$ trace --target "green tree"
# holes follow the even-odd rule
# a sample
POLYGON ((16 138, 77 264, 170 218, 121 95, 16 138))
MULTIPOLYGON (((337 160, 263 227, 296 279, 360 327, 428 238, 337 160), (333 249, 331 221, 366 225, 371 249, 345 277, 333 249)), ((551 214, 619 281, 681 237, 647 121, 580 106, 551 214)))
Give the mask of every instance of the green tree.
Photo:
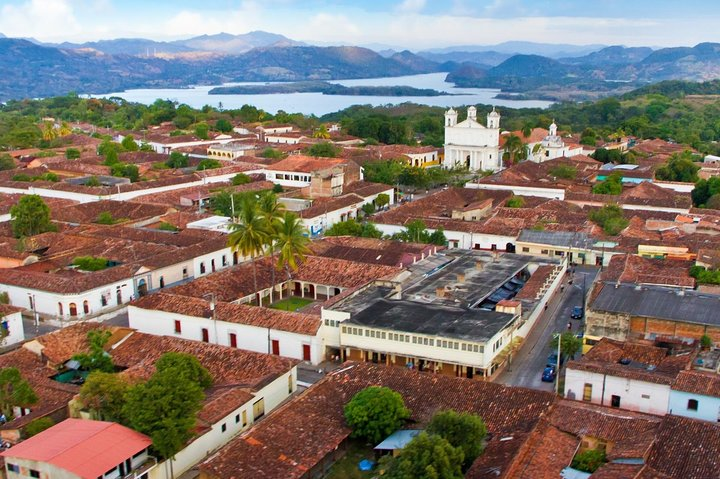
POLYGON ((388 387, 370 386, 358 392, 344 408, 344 415, 347 423, 352 430, 352 436, 365 439, 376 444, 400 428, 410 416, 410 412, 405 406, 401 395, 388 387))
POLYGON ((208 124, 203 122, 204 123, 198 123, 195 127, 195 136, 203 140, 207 140, 209 137, 208 132, 209 134, 209 128, 208 124))
POLYGON ((281 159, 285 157, 285 155, 280 151, 270 147, 266 147, 259 155, 261 157, 271 159, 281 159))
POLYGON ((506 138, 504 146, 505 154, 507 155, 506 160, 508 165, 511 165, 515 163, 516 159, 522 159, 523 154, 527 149, 521 138, 513 134, 511 134, 506 138))
POLYGON ((156 370, 159 374, 166 373, 175 377, 179 380, 198 384, 202 389, 206 389, 212 386, 213 380, 211 375, 195 356, 185 353, 169 352, 162 355, 155 364, 156 370))
POLYGON ((215 128, 219 131, 223 133, 228 133, 232 131, 233 130, 233 126, 232 125, 227 119, 222 118, 218 120, 217 120, 215 124, 215 128))
POLYGON ((115 367, 110 356, 105 350, 105 346, 112 334, 109 330, 99 329, 95 329, 87 332, 87 338, 89 345, 89 353, 83 353, 75 354, 72 359, 78 361, 81 369, 91 371, 100 371, 110 373, 115 371, 115 367))
POLYGON ((188 166, 188 155, 186 155, 176 151, 170 153, 169 159, 164 163, 170 168, 184 168, 188 166))
POLYGON ((246 174, 242 173, 238 173, 233 177, 231 181, 232 185, 237 186, 250 183, 252 182, 252 179, 246 174))
POLYGON ((111 165, 111 175, 118 177, 124 177, 130 179, 131 182, 136 182, 140 180, 139 174, 139 170, 137 166, 133 164, 128 164, 119 162, 111 165))
POLYGON ((103 161, 103 165, 107 166, 111 166, 111 167, 119 163, 120 163, 118 151, 115 149, 110 149, 105 156, 105 160, 103 161))
POLYGON ((50 210, 40 196, 36 195, 24 195, 10 210, 11 222, 13 233, 16 238, 27 237, 32 236, 46 232, 56 230, 50 219, 50 210))
POLYGON ((389 460, 389 466, 383 477, 389 479, 460 479, 464 477, 462 470, 464 455, 462 449, 454 447, 445 439, 438 435, 431 435, 423 431, 407 444, 398 457, 389 460))
POLYGON ((33 420, 24 428, 24 437, 29 438, 38 434, 55 425, 55 423, 53 419, 49 417, 41 417, 33 420))
POLYGON ((222 163, 220 161, 207 158, 209 159, 204 159, 200 161, 196 169, 199 171, 207 170, 212 169, 216 169, 222 167, 222 163))
POLYGON ((483 451, 483 442, 487 434, 487 429, 485 424, 481 417, 477 415, 469 413, 460 413, 450 410, 435 413, 428 424, 426 432, 431 435, 435 434, 445 439, 454 447, 459 448, 463 451, 464 459, 463 468, 466 470, 483 451))
POLYGON ((123 376, 117 374, 99 371, 93 371, 86 379, 80 390, 79 398, 85 409, 93 411, 100 420, 125 423, 125 418, 123 411, 126 401, 126 395, 130 386, 123 376))
POLYGON ((597 449, 588 449, 584 451, 577 453, 573 459, 571 465, 572 468, 585 472, 593 473, 603 465, 607 461, 605 452, 597 449))
POLYGON ((362 206, 362 210, 365 214, 367 216, 371 215, 376 212, 375 211, 375 207, 376 206, 371 203, 367 203, 362 206))
POLYGON ((137 431, 149 435, 153 442, 153 447, 161 457, 167 459, 171 458, 184 447, 187 441, 192 437, 198 414, 205 396, 202 385, 190 379, 197 376, 195 371, 187 371, 173 359, 173 367, 156 368, 156 371, 148 381, 130 387, 127 393, 127 401, 123 408, 123 414, 130 426, 137 431))
MULTIPOLYGON (((560 335, 560 350, 562 355, 571 359, 582 347, 582 339, 577 337, 573 332, 565 332, 560 335)), ((550 340, 550 347, 553 351, 557 351, 558 343, 558 336, 556 335, 550 340)))
POLYGON ((555 177, 564 179, 573 180, 577 177, 577 170, 575 167, 567 165, 558 165, 549 169, 548 171, 550 175, 555 177))
POLYGON ((618 205, 612 204, 607 204, 601 208, 593 210, 589 213, 589 219, 602 228, 607 235, 614 236, 618 234, 629 225, 629 221, 625 218, 622 210, 618 205))
POLYGON ((136 142, 133 136, 134 135, 126 135, 121 142, 121 145, 124 151, 132 152, 140 150, 139 149, 138 145, 136 142))
POLYGON ((311 253, 310 246, 310 242, 307 231, 300 220, 295 213, 286 210, 279 222, 276 232, 276 239, 278 254, 277 268, 283 267, 287 270, 296 270, 298 266, 298 262, 304 261, 306 256, 311 253))
POLYGON ((162 221, 158 226, 158 230, 165 231, 176 232, 180 230, 180 228, 179 228, 173 224, 165 221, 162 221))
POLYGON ((617 171, 610 174, 606 179, 607 180, 597 183, 592 189, 592 193, 596 194, 617 195, 621 195, 623 187, 622 184, 622 172, 617 171))
POLYGON ((0 369, 0 411, 9 419, 13 417, 13 407, 29 407, 38 402, 38 397, 31 386, 21 375, 20 371, 17 368, 11 367, 0 369))
POLYGON ((365 172, 365 180, 370 182, 381 183, 391 185, 396 185, 399 181, 400 175, 403 173, 404 167, 402 162, 394 160, 370 162, 364 166, 365 172))
POLYGON ((709 335, 705 334, 703 334, 700 339, 700 344, 703 349, 708 349, 712 347, 713 343, 712 339, 709 335))
POLYGON ((321 142, 308 147, 305 151, 306 155, 317 157, 328 157, 332 158, 337 157, 340 153, 340 148, 329 142, 321 142))
POLYGON ((689 154, 674 154, 668 162, 663 166, 657 169, 654 176, 659 180, 681 182, 689 182, 694 183, 698 181, 697 171, 701 168, 693 162, 689 154))
POLYGON ((444 230, 442 227, 438 227, 431 233, 428 239, 428 243, 440 246, 446 246, 449 242, 444 234, 444 230))
POLYGON ((98 177, 93 175, 88 178, 85 183, 85 186, 90 187, 97 187, 102 186, 102 185, 98 178, 96 178, 98 177))
POLYGON ((95 223, 99 224, 108 225, 112 225, 116 223, 117 222, 112 215, 112 213, 108 211, 104 211, 99 213, 95 221, 95 223))
POLYGON ((6 153, 2 153, 1 155, 0 153, 0 171, 8 170, 17 168, 15 162, 10 154, 6 153))
POLYGON ((68 160, 72 160, 80 158, 81 154, 80 150, 76 148, 67 148, 65 152, 65 155, 68 160))
POLYGON ((330 134, 327 129, 326 125, 322 124, 320 127, 315 130, 313 134, 313 138, 328 139, 330 138, 330 134))
POLYGON ((378 209, 381 209, 390 203, 390 197, 389 195, 384 193, 379 193, 376 198, 375 203, 378 209))
MULTIPOLYGON (((282 226, 281 222, 284 217, 285 210, 284 205, 278 202, 275 194, 271 192, 264 192, 259 198, 256 204, 264 223, 264 227, 267 233, 265 249, 270 255, 272 266, 275 262, 275 250, 276 252, 278 234, 282 226)), ((271 303, 274 299, 275 283, 275 267, 271 268, 271 282, 272 286, 271 293, 271 303)))
POLYGON ((234 251, 238 252, 245 257, 250 257, 253 269, 253 276, 254 292, 257 291, 257 280, 256 257, 262 254, 265 244, 270 233, 266 228, 266 222, 258 210, 256 203, 252 197, 245 197, 239 206, 238 213, 236 217, 230 225, 231 232, 228 238, 228 246, 234 251))
POLYGON ((707 203, 711 198, 720 194, 720 177, 715 176, 708 179, 700 179, 697 183, 691 194, 694 205, 700 207, 707 207, 707 203))

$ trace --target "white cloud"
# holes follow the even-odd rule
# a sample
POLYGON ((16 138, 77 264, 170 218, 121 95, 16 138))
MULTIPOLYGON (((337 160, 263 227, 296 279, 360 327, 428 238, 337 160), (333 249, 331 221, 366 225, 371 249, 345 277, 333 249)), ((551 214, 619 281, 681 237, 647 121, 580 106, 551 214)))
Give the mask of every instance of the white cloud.
POLYGON ((411 13, 418 13, 424 9, 426 5, 426 0, 403 0, 397 7, 398 12, 411 13))
POLYGON ((81 28, 75 16, 71 3, 66 0, 30 0, 18 5, 4 5, 0 10, 0 32, 12 37, 33 37, 41 39, 66 38, 79 32, 81 28))

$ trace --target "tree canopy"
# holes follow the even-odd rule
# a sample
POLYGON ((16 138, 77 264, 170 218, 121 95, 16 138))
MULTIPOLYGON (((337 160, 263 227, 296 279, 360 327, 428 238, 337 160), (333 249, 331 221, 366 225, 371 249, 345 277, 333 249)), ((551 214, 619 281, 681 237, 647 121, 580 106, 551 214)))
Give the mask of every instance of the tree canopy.
POLYGON ((445 439, 438 435, 422 432, 407 444, 397 458, 390 459, 387 471, 382 477, 389 479, 461 479, 465 476, 462 471, 462 465, 464 461, 463 449, 454 447, 445 439))
POLYGON ((482 452, 484 447, 483 442, 487 434, 487 429, 485 424, 481 417, 477 415, 468 413, 461 413, 451 410, 437 412, 434 414, 426 429, 427 434, 436 434, 448 441, 454 447, 459 448, 463 451, 464 459, 463 465, 464 469, 468 468, 472 463, 482 452))
POLYGON ((17 368, 11 367, 0 369, 0 411, 9 419, 13 417, 13 407, 29 407, 38 402, 38 397, 27 380, 22 377, 20 372, 17 368))
POLYGON ((78 353, 71 358, 80 363, 81 369, 92 371, 114 372, 114 365, 110 356, 105 350, 105 346, 112 334, 109 330, 101 329, 94 329, 87 332, 87 339, 89 343, 89 353, 78 353))
MULTIPOLYGON (((582 347, 582 339, 578 338, 573 332, 565 332, 560 335, 560 350, 562 355, 566 357, 573 357, 582 347)), ((557 351, 558 343, 558 337, 557 335, 550 340, 550 347, 553 351, 557 351)))
POLYGON ((117 374, 99 371, 93 371, 86 379, 80 390, 80 400, 84 407, 96 413, 99 419, 121 423, 125 423, 125 419, 123 410, 129 385, 123 377, 117 374))
POLYGON ((27 237, 50 231, 55 231, 55 226, 51 223, 50 216, 50 209, 40 196, 36 195, 24 195, 10 210, 12 230, 16 238, 27 237))
POLYGON ((344 415, 347 422, 352 431, 352 436, 365 439, 375 444, 381 441, 401 427, 410 415, 410 411, 405 407, 403 398, 400 394, 387 387, 371 386, 358 392, 344 408, 344 415))
POLYGON ((623 211, 617 204, 607 204, 601 208, 593 210, 589 213, 589 219, 602 228, 605 233, 611 236, 614 236, 618 234, 629 225, 629 221, 624 216, 623 211))

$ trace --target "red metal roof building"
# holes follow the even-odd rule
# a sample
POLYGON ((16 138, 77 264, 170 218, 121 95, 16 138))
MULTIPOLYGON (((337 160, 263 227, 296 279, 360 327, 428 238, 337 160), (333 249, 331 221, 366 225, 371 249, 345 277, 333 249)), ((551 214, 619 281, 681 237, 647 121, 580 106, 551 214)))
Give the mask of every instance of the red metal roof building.
POLYGON ((149 437, 116 423, 76 419, 66 420, 40 433, 1 453, 5 461, 6 473, 9 479, 24 477, 74 477, 88 479, 125 477, 134 472, 136 478, 145 477, 149 465, 155 465, 155 460, 147 456, 147 448, 153 443, 149 437))

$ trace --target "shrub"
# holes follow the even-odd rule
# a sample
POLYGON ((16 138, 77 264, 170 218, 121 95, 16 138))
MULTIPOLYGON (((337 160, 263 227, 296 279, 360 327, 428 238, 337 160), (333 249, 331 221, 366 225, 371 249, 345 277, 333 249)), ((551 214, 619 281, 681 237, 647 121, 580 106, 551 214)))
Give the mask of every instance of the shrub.
POLYGON ((589 219, 594 222, 599 226, 602 227, 605 233, 611 236, 615 236, 628 226, 629 222, 624 216, 622 210, 618 205, 608 204, 599 209, 589 212, 589 219))
POLYGON ((52 418, 48 417, 42 417, 33 420, 25 427, 24 434, 26 438, 31 437, 55 425, 55 423, 52 418))
POLYGON ((284 191, 282 185, 278 184, 275 184, 272 189, 272 192, 275 193, 281 193, 284 191))
POLYGON ((159 224, 158 228, 159 230, 168 231, 179 231, 178 227, 170 223, 164 221, 159 224))
POLYGON ((92 187, 97 187, 101 186, 101 182, 99 180, 96 176, 90 176, 85 183, 85 186, 92 187))
POLYGON ((75 159, 80 158, 81 152, 76 148, 67 148, 65 152, 65 155, 67 159, 71 160, 75 159))
POLYGON ((431 419, 426 429, 427 434, 436 434, 447 440, 452 446, 462 449, 464 456, 464 468, 469 467, 473 462, 483 451, 483 442, 487 434, 487 429, 485 424, 481 417, 470 413, 459 413, 455 411, 449 410, 435 413, 431 419))
POLYGON ((165 163, 166 166, 170 168, 183 168, 188 166, 188 156, 183 154, 179 152, 171 152, 169 159, 165 163))
POLYGON ((79 270, 88 271, 99 271, 104 269, 108 267, 109 261, 105 258, 99 257, 85 256, 81 256, 73 259, 72 264, 76 266, 79 270))
POLYGON ((550 175, 559 178, 571 180, 575 179, 577 175, 577 170, 575 167, 566 165, 559 165, 554 167, 549 170, 550 175))
POLYGON ((524 206, 525 202, 524 198, 520 196, 512 196, 512 197, 508 199, 505 205, 506 207, 511 208, 521 208, 524 206))
POLYGON ((9 304, 9 296, 8 292, 4 291, 2 292, 0 292, 0 304, 9 304))
POLYGON ((584 472, 593 473, 603 465, 606 461, 606 452, 595 449, 589 449, 575 455, 570 466, 573 468, 584 472))
POLYGON ((261 152, 259 156, 264 158, 273 159, 280 159, 284 158, 285 155, 280 151, 270 147, 267 147, 261 152))
POLYGON ((204 159, 199 162, 199 163, 197 167, 197 171, 201 171, 205 170, 214 169, 220 168, 222 165, 218 160, 210 159, 204 159))
POLYGON ((104 211, 100 213, 99 213, 95 221, 96 224, 111 225, 116 223, 116 221, 112 215, 113 214, 108 211, 104 211))
POLYGON ((708 349, 712 347, 713 343, 712 339, 709 335, 705 334, 700 338, 700 344, 703 349, 708 349))
POLYGON ((233 177, 231 181, 234 186, 237 186, 250 183, 252 182, 252 179, 247 175, 243 173, 239 173, 233 177))

